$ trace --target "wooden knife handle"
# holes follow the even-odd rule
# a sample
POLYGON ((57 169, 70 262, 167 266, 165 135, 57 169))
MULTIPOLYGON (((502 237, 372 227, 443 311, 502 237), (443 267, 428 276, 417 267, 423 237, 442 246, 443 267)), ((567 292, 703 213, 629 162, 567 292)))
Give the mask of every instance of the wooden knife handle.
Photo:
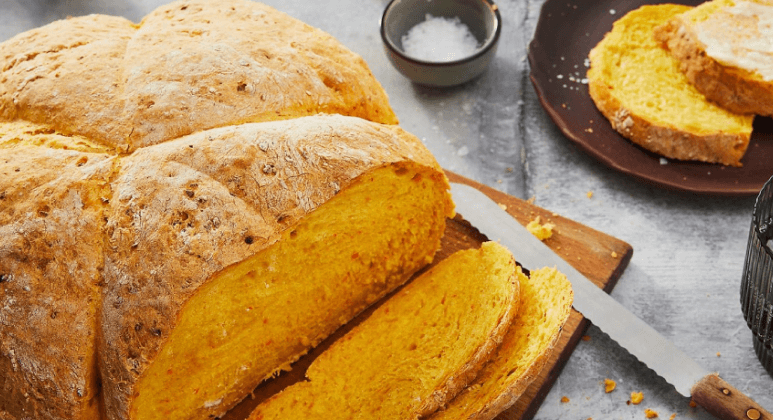
POLYGON ((773 416, 750 398, 732 386, 715 374, 709 374, 696 383, 693 387, 691 391, 693 401, 721 420, 773 420, 773 416))

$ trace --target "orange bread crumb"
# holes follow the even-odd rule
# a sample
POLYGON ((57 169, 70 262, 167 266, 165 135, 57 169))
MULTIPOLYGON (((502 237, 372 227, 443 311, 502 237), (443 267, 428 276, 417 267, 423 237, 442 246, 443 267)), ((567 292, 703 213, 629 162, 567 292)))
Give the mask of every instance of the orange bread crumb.
POLYGON ((535 236, 541 240, 549 239, 552 235, 555 225, 551 223, 542 224, 539 215, 535 219, 529 222, 526 228, 535 236))
POLYGON ((636 404, 634 405, 640 404, 643 399, 643 393, 641 392, 631 392, 631 403, 636 404))
POLYGON ((645 409, 645 414, 646 418, 650 419, 658 417, 658 413, 656 411, 649 409, 645 409))
POLYGON ((609 379, 605 379, 604 382, 605 388, 605 392, 608 393, 612 392, 616 387, 616 382, 613 380, 609 379))

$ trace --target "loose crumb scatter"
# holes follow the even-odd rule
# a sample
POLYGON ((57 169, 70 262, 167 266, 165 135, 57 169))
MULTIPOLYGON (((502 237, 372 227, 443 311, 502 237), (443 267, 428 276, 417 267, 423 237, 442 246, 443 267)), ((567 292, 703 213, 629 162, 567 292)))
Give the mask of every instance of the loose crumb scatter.
POLYGON ((616 387, 616 382, 613 380, 607 378, 607 379, 604 380, 605 390, 606 393, 609 393, 613 391, 616 387))
POLYGON ((567 403, 571 400, 566 396, 562 396, 561 401, 563 403, 567 403))
POLYGON ((593 194, 593 191, 588 191, 586 195, 587 195, 588 198, 592 198, 593 194))
POLYGON ((584 335, 580 338, 584 341, 590 341, 591 339, 591 337, 587 335, 584 335))
POLYGON ((643 392, 631 392, 631 404, 632 402, 635 406, 636 405, 640 404, 643 399, 643 392))
POLYGON ((669 420, 674 420, 676 416, 676 413, 673 413, 669 418, 669 420))
POLYGON ((618 256, 618 255, 614 250, 613 252, 612 250, 611 255, 613 258, 617 258, 618 256))
POLYGON ((695 403, 692 399, 689 403, 689 405, 692 409, 693 408, 697 407, 697 403, 695 403))
POLYGON ((526 227, 530 232, 540 240, 544 240, 549 238, 552 236, 555 225, 551 223, 546 223, 542 224, 539 215, 536 218, 528 223, 526 227))
POLYGON ((719 352, 717 352, 716 355, 717 357, 721 357, 721 353, 719 352))
POLYGON ((656 411, 649 409, 645 409, 645 416, 650 419, 658 417, 658 413, 656 411))

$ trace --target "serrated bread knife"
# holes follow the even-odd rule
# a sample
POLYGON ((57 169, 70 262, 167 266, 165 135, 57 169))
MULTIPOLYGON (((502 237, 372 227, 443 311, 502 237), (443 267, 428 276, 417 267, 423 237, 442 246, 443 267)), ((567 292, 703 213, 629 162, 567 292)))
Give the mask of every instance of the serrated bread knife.
POLYGON ((673 344, 599 288, 534 236, 517 221, 481 191, 463 184, 451 183, 451 192, 458 213, 492 241, 498 241, 514 253, 517 261, 527 268, 555 267, 566 275, 572 285, 574 293, 573 307, 631 353, 674 386, 679 393, 692 399, 716 417, 728 420, 773 420, 773 416, 750 398, 727 383, 716 374, 706 371, 673 344))

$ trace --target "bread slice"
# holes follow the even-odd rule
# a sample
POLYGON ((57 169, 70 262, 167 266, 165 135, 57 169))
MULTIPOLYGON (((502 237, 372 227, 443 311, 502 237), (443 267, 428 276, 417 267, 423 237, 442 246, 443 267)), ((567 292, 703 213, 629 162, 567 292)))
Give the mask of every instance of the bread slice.
POLYGON ((710 100, 733 112, 744 114, 773 115, 773 53, 769 45, 773 33, 770 28, 773 17, 773 3, 758 1, 713 0, 702 4, 691 10, 676 16, 654 30, 656 38, 680 63, 680 69, 694 86, 710 100))
POLYGON ((571 312, 573 296, 571 285, 564 275, 555 269, 548 267, 530 271, 529 277, 520 277, 520 302, 517 315, 503 341, 493 356, 469 387, 462 392, 443 409, 430 416, 431 420, 456 419, 492 419, 511 406, 537 377, 549 359, 563 327, 571 312))
POLYGON ((459 251, 423 274, 391 298, 368 318, 320 355, 309 368, 306 374, 308 381, 295 384, 258 406, 250 416, 249 420, 291 419, 414 419, 428 415, 449 401, 473 378, 501 341, 517 310, 519 278, 524 278, 510 253, 499 244, 489 242, 482 245, 480 249, 459 251))
POLYGON ((653 30, 676 15, 690 10, 687 6, 664 4, 652 6, 644 6, 630 12, 614 23, 613 28, 589 54, 590 66, 587 74, 590 94, 597 107, 619 133, 641 147, 671 159, 703 161, 741 167, 741 160, 748 146, 752 130, 753 116, 732 113, 710 102, 688 82, 686 76, 678 70, 679 63, 654 40, 653 30))

